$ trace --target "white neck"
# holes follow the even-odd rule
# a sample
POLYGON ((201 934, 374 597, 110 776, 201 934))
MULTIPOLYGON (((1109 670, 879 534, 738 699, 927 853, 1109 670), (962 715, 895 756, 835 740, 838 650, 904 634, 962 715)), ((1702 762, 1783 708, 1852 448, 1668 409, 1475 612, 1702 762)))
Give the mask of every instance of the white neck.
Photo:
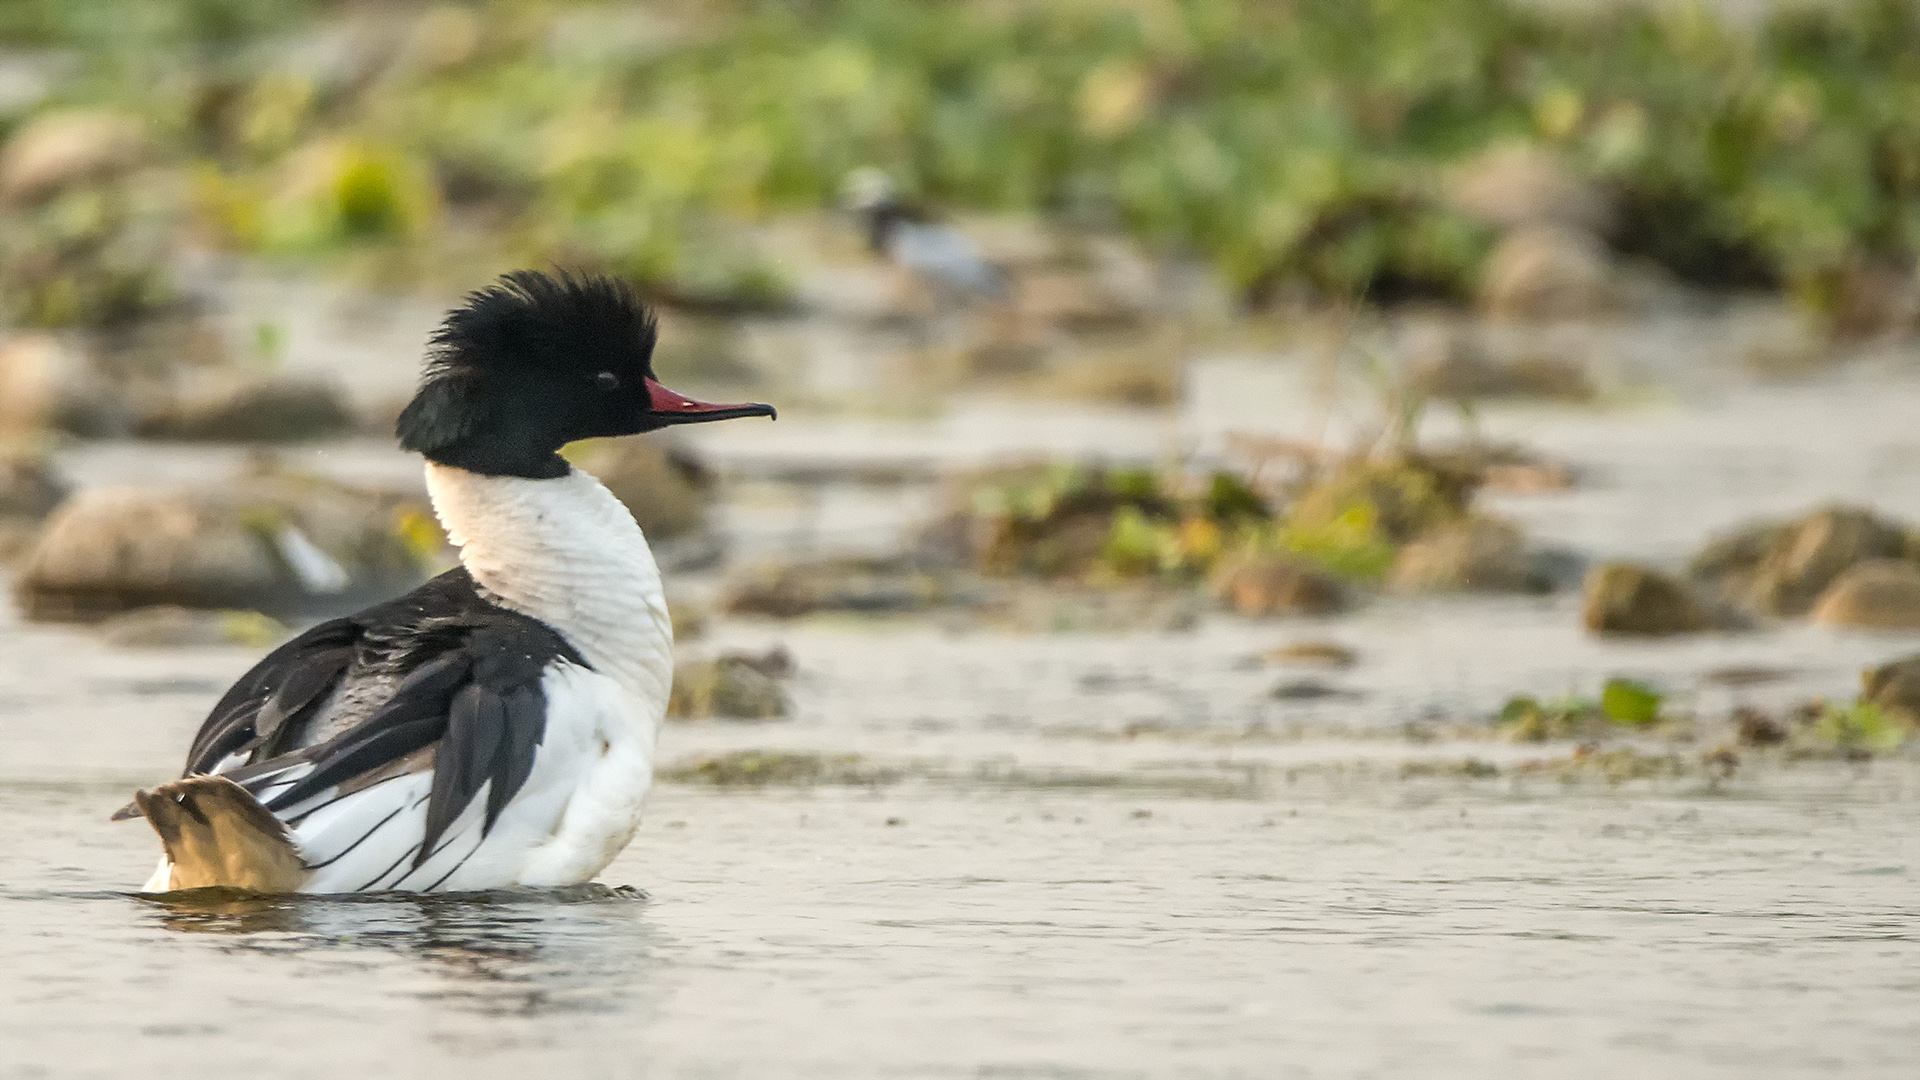
POLYGON ((672 677, 672 630, 658 569, 639 527, 625 507, 593 477, 576 469, 555 480, 489 476, 428 462, 425 476, 435 512, 475 582, 496 602, 546 623, 567 639, 594 669, 614 679, 642 707, 639 713, 657 725, 664 715, 672 677))

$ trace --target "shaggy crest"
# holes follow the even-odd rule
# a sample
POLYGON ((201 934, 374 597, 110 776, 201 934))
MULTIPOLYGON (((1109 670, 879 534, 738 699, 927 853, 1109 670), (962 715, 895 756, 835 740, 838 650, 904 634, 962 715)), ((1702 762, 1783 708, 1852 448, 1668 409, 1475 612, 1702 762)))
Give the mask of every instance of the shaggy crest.
POLYGON ((470 294, 463 306, 452 311, 430 340, 426 374, 428 381, 448 374, 506 372, 532 367, 592 380, 603 372, 613 372, 624 381, 649 375, 657 327, 653 316, 627 284, 609 277, 521 270, 505 274, 499 282, 470 294))

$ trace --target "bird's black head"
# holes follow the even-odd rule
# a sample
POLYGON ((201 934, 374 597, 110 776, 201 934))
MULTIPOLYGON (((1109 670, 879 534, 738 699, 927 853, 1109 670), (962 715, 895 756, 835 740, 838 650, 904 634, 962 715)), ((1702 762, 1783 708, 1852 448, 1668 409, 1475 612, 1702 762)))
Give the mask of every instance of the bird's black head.
POLYGON ((399 417, 397 432, 402 446, 436 462, 484 474, 546 479, 566 475, 568 467, 557 451, 579 439, 637 434, 668 426, 750 416, 775 416, 773 407, 763 404, 716 405, 695 401, 662 387, 653 377, 651 358, 656 336, 654 318, 631 290, 613 279, 517 271, 470 295, 463 306, 452 311, 431 339, 421 388, 399 417))

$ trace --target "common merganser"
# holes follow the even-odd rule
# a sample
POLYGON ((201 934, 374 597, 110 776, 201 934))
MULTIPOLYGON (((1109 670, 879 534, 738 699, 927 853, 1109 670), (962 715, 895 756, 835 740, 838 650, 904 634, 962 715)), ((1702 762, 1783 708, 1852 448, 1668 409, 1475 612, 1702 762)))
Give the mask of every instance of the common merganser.
POLYGON ((869 250, 928 280, 962 300, 984 299, 1004 300, 1008 290, 1003 272, 983 255, 978 247, 965 235, 933 222, 927 212, 903 200, 890 177, 876 168, 865 167, 848 174, 843 187, 847 207, 859 217, 866 233, 869 250))
POLYGON ((469 296, 432 337, 422 384, 397 423, 400 444, 425 456, 427 490, 462 564, 396 600, 316 626, 274 651, 238 681, 216 705, 191 744, 183 779, 137 795, 115 819, 145 815, 165 850, 144 892, 220 886, 264 892, 461 891, 588 882, 624 848, 638 823, 672 679, 672 632, 658 569, 632 514, 592 477, 571 467, 558 452, 572 440, 643 433, 672 425, 776 414, 769 404, 703 404, 664 388, 652 376, 655 320, 631 291, 613 280, 521 271, 469 296))

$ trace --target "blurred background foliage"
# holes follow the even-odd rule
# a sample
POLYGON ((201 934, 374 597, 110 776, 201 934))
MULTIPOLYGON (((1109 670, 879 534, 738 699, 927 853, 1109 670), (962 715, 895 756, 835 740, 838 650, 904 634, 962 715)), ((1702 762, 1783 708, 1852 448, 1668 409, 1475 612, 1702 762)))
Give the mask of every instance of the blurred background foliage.
MULTIPOLYGON (((1920 6, 1901 0, 1784 4, 1758 23, 1739 26, 1691 4, 1534 6, 1497 0, 992 0, 931 4, 897 0, 622 4, 505 0, 434 6, 289 0, 11 0, 0 7, 0 46, 48 72, 48 93, 0 97, 0 135, 13 135, 48 111, 105 108, 140 119, 161 194, 69 193, 8 229, 45 264, 165 221, 192 225, 202 241, 279 258, 374 265, 390 279, 469 284, 512 262, 589 261, 686 297, 776 303, 786 284, 752 237, 754 223, 832 206, 850 169, 875 164, 916 198, 949 209, 1043 214, 1066 224, 1126 232, 1160 253, 1203 259, 1249 299, 1298 294, 1388 302, 1469 296, 1493 237, 1444 198, 1446 170, 1486 148, 1520 140, 1559 152, 1618 206, 1604 241, 1699 286, 1782 288, 1818 310, 1842 303, 1850 278, 1882 268, 1907 274, 1920 244, 1920 6)), ((85 287, 103 295, 14 301, 14 319, 42 323, 114 319, 158 288, 133 270, 85 287)))

